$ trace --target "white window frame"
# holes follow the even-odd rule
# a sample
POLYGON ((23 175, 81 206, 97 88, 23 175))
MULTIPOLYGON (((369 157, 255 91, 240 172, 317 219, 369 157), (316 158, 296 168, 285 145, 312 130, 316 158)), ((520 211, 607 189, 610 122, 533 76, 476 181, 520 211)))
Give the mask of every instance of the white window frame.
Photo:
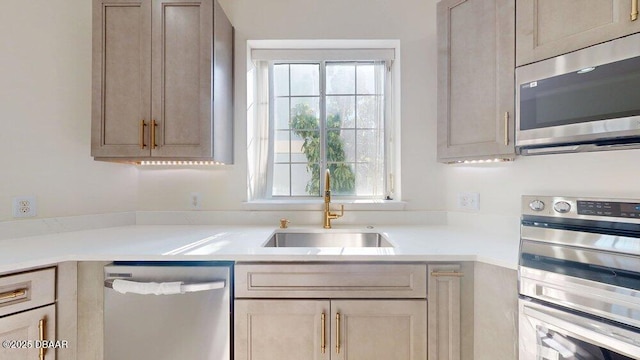
MULTIPOLYGON (((249 40, 247 44, 248 68, 252 68, 258 60, 271 61, 270 69, 274 61, 289 63, 303 63, 307 62, 318 63, 328 61, 363 61, 382 60, 381 57, 386 57, 387 71, 385 82, 385 119, 384 123, 385 143, 385 199, 372 198, 359 196, 340 196, 333 199, 346 203, 384 203, 401 201, 400 176, 400 145, 399 141, 400 129, 400 46, 398 40, 261 40, 249 40)), ((268 178, 267 191, 262 197, 254 198, 248 193, 249 202, 254 204, 261 203, 281 204, 302 203, 314 203, 322 200, 321 197, 313 196, 305 197, 271 196, 271 181, 272 169, 268 178)), ((248 79, 248 98, 254 99, 256 95, 250 87, 255 83, 255 79, 248 79)), ((255 76, 255 72, 247 71, 247 77, 255 76)), ((249 125, 248 142, 252 142, 249 125)), ((256 117, 248 114, 248 122, 256 117)), ((321 84, 325 81, 323 72, 321 78, 321 84)), ((273 119, 271 108, 269 119, 273 119)), ((321 92, 321 99, 327 95, 321 92)), ((269 158, 269 168, 273 159, 269 158)), ((273 156, 271 149, 268 156, 273 156)))

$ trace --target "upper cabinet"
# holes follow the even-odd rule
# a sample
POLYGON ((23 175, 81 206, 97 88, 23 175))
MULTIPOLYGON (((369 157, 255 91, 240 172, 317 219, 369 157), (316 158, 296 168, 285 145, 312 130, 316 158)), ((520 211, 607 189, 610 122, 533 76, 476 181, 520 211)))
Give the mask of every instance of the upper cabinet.
POLYGON ((549 58, 640 31, 640 21, 638 17, 638 0, 517 0, 517 40, 516 65, 518 66, 549 58))
POLYGON ((233 28, 216 0, 93 0, 92 156, 99 160, 127 161, 178 159, 212 160, 225 163, 232 163, 233 103, 233 28))
POLYGON ((441 0, 437 6, 438 57, 438 161, 445 163, 479 159, 511 159, 515 155, 513 142, 514 130, 514 106, 515 0, 441 0))

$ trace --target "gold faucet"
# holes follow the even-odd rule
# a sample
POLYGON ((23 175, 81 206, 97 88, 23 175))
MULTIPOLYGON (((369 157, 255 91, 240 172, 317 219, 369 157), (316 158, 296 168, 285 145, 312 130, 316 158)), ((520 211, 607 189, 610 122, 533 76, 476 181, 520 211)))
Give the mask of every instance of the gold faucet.
POLYGON ((340 213, 332 213, 330 210, 331 195, 330 184, 330 171, 327 169, 325 176, 324 202, 324 229, 331 229, 331 220, 341 218, 344 214, 344 205, 341 205, 340 213))

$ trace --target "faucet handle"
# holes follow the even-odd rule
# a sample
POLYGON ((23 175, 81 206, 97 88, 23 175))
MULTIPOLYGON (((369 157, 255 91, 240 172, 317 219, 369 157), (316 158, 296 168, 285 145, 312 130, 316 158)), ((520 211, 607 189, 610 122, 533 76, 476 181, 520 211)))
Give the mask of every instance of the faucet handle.
POLYGON ((281 218, 280 221, 280 227, 281 229, 285 229, 288 228, 288 224, 291 222, 289 220, 285 218, 281 218))
POLYGON ((343 216, 344 214, 344 206, 342 203, 340 206, 340 212, 339 216, 337 213, 336 215, 338 218, 343 216))

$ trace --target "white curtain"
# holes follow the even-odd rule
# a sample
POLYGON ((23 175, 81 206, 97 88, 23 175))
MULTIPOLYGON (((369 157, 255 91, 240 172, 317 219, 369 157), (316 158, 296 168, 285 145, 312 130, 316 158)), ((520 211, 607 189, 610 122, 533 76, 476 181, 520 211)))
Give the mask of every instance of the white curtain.
MULTIPOLYGON (((377 128, 381 130, 377 132, 377 137, 375 142, 376 146, 373 152, 370 165, 368 177, 372 182, 370 185, 371 194, 366 194, 376 198, 385 197, 385 177, 386 175, 385 166, 385 103, 384 96, 375 96, 375 123, 377 128)), ((375 63, 374 80, 375 94, 385 94, 387 67, 385 61, 379 61, 375 63)))
POLYGON ((248 158, 248 200, 265 199, 267 192, 268 181, 269 119, 269 66, 267 61, 257 61, 253 69, 247 74, 248 82, 247 86, 248 92, 247 110, 248 158))

